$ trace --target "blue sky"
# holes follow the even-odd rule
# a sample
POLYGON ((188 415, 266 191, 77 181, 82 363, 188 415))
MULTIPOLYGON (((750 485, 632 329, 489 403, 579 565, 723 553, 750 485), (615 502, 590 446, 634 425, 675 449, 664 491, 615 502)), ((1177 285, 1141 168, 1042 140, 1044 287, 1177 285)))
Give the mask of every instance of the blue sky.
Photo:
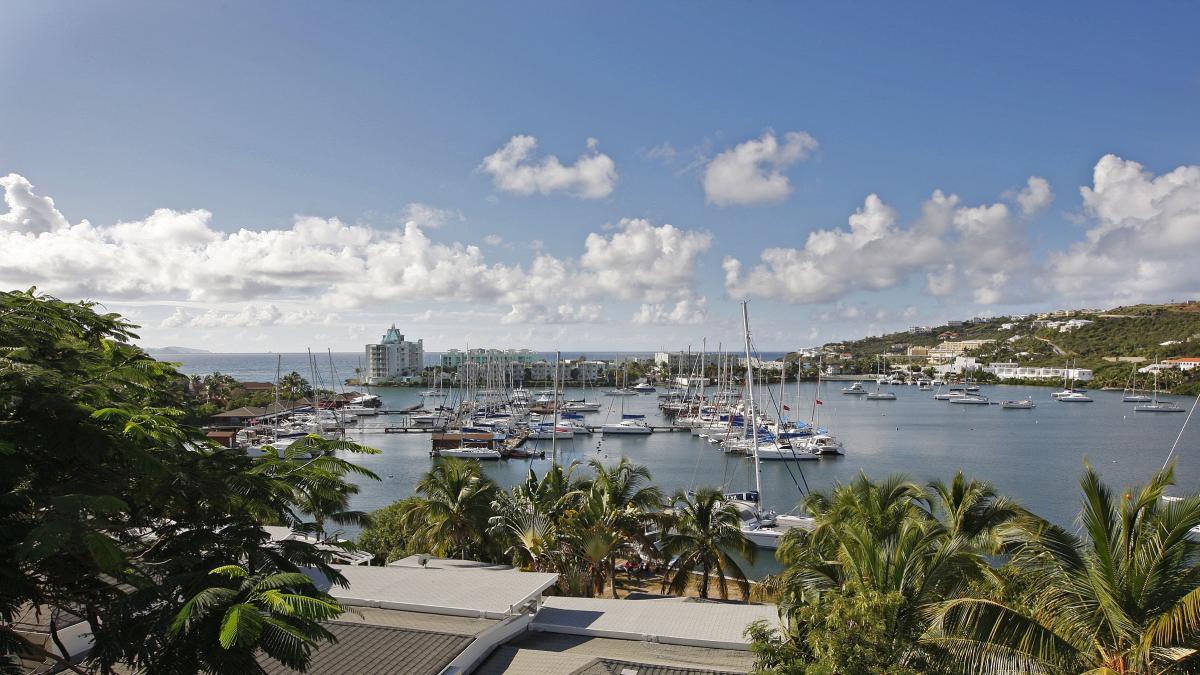
POLYGON ((643 349, 736 338, 736 298, 750 296, 761 346, 780 349, 975 314, 1196 296, 1200 279, 1184 252, 1199 242, 1200 50, 1194 37, 1200 8, 1182 3, 830 4, 738 3, 435 3, 406 7, 380 3, 15 3, 6 4, 0 34, 0 174, 6 175, 7 230, 0 277, 9 287, 33 285, 65 297, 94 298, 142 323, 145 342, 232 349, 357 348, 393 321, 437 350, 472 342, 538 348, 643 349), (302 248, 265 271, 244 260, 246 283, 207 278, 234 247, 302 248), (519 135, 537 139, 522 160, 490 172, 483 164, 519 135), (297 215, 320 219, 325 230, 295 233, 297 215), (935 190, 942 190, 941 216, 921 215, 935 190), (791 249, 755 273, 765 248, 791 249), (397 242, 408 221, 420 236, 397 242), (186 218, 195 209, 210 213, 200 225, 186 218), (62 220, 45 219, 47 197, 62 220), (863 210, 858 235, 847 220, 863 210), (539 256, 557 272, 534 271, 539 256), (545 171, 552 154, 564 170, 545 171))

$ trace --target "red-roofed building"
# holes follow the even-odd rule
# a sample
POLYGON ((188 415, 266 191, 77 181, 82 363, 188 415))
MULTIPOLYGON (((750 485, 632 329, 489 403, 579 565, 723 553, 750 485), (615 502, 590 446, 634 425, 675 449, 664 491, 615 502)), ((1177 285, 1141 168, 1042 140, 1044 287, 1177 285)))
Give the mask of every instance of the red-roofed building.
POLYGON ((1165 366, 1175 368, 1182 370, 1191 370, 1200 366, 1200 357, 1176 357, 1163 360, 1162 362, 1165 366))

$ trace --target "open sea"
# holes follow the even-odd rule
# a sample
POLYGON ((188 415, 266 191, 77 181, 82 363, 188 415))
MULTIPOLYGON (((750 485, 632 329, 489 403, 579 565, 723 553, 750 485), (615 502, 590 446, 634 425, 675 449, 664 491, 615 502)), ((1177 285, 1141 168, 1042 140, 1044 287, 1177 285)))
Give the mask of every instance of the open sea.
MULTIPOLYGON (((1085 461, 1090 461, 1114 487, 1143 483, 1164 461, 1188 414, 1133 413, 1133 404, 1121 402, 1121 392, 1092 391, 1094 403, 1060 403, 1049 397, 1054 388, 984 384, 980 393, 995 401, 1030 397, 1038 404, 1034 410, 1006 410, 997 406, 959 405, 937 400, 915 386, 892 386, 896 401, 872 401, 839 393, 849 382, 827 382, 822 385, 819 423, 844 442, 846 456, 803 462, 766 462, 761 465, 764 502, 781 513, 792 510, 804 489, 825 490, 864 471, 875 478, 898 472, 919 481, 948 480, 957 471, 988 481, 1039 514, 1074 530, 1080 504, 1078 480, 1085 461)), ((737 491, 753 488, 753 462, 746 458, 727 455, 706 441, 683 431, 642 436, 580 436, 557 444, 563 462, 593 458, 611 462, 623 456, 648 467, 664 492, 710 485, 737 491)), ((352 439, 383 451, 380 455, 358 457, 354 460, 378 474, 382 481, 362 481, 353 507, 369 511, 411 494, 420 476, 431 467, 429 434, 383 434, 382 426, 399 423, 399 415, 380 415, 351 430, 352 439)), ((203 374, 217 370, 245 380, 275 380, 276 356, 272 354, 159 355, 160 359, 182 363, 181 372, 203 374)), ((586 423, 597 425, 624 412, 645 414, 652 425, 668 424, 657 409, 657 396, 603 397, 601 391, 569 389, 568 395, 602 401, 602 411, 587 415, 586 423)), ((1181 435, 1176 451, 1176 495, 1200 492, 1200 414, 1181 435)), ((490 477, 506 487, 524 479, 530 466, 541 475, 550 459, 483 463, 490 477)), ((378 388, 385 409, 398 409, 422 402, 417 388, 378 388)), ((787 386, 786 403, 807 420, 813 405, 815 383, 802 383, 798 407, 794 383, 787 386)), ((358 354, 333 354, 334 368, 342 379, 353 374, 358 354)), ((283 371, 307 372, 307 354, 283 354, 283 371)), ((772 571, 774 564, 765 554, 754 568, 757 573, 772 571)), ((777 385, 767 394, 765 409, 774 410, 771 400, 780 400, 777 385)), ((1191 398, 1161 397, 1190 409, 1191 398)), ((329 356, 322 354, 321 367, 328 373, 329 356)), ((613 358, 614 354, 588 353, 592 358, 613 358)), ((538 441, 548 452, 550 441, 538 441)))

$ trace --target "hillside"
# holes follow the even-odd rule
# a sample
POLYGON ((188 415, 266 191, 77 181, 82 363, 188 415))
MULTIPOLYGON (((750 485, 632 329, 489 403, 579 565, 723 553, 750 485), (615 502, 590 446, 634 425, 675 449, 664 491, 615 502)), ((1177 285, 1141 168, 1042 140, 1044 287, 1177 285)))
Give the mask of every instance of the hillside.
MULTIPOLYGON (((871 361, 878 355, 885 355, 889 362, 905 362, 904 352, 910 346, 930 347, 941 343, 940 333, 954 333, 953 340, 997 340, 996 345, 975 352, 981 362, 1015 362, 1023 366, 1061 366, 1068 361, 1079 367, 1092 369, 1097 374, 1093 386, 1124 386, 1133 367, 1129 362, 1115 362, 1118 357, 1140 357, 1150 364, 1156 360, 1182 356, 1200 356, 1200 302, 1191 301, 1186 303, 1121 307, 1105 310, 1077 310, 1052 316, 998 317, 958 326, 933 326, 930 333, 903 332, 826 345, 827 350, 850 352, 856 362, 871 361), (1043 321, 1083 320, 1092 323, 1064 332, 1055 327, 1042 326, 1043 321)), ((1168 384, 1176 391, 1200 390, 1200 371, 1170 377, 1168 384)))

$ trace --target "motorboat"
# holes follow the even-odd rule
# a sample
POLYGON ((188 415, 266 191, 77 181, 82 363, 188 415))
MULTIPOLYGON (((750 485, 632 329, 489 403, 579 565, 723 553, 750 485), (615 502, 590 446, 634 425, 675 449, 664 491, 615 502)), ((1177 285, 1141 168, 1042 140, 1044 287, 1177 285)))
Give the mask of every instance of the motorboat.
POLYGON ((986 397, 975 394, 966 394, 959 396, 955 396, 949 399, 949 403, 956 404, 981 405, 986 405, 990 404, 990 400, 986 397))
POLYGON ((864 395, 868 393, 862 386, 861 382, 855 382, 849 387, 844 388, 841 390, 842 394, 851 395, 864 395))
POLYGON ((789 445, 776 444, 774 445, 759 445, 758 454, 760 461, 792 461, 815 460, 819 459, 819 455, 806 448, 802 447, 800 443, 793 443, 789 445))
POLYGON ((798 441, 794 439, 792 446, 809 451, 818 456, 823 456, 844 455, 844 447, 840 441, 832 436, 827 434, 816 434, 807 438, 798 441))
POLYGON ((654 386, 648 383, 641 383, 633 386, 631 389, 639 393, 653 393, 657 390, 654 386))
POLYGON ((599 412, 601 403, 596 403, 580 401, 573 401, 562 404, 561 410, 568 412, 599 412))
POLYGON ((605 396, 634 396, 639 395, 637 391, 631 388, 618 388, 618 389, 606 391, 605 396))
POLYGON ((934 379, 929 383, 933 386, 937 387, 944 386, 948 383, 941 379, 934 379))
POLYGON ((933 397, 936 400, 948 401, 954 398, 965 396, 966 392, 960 387, 951 387, 946 393, 936 392, 933 397))
POLYGON ((1000 404, 1003 409, 1032 409, 1036 408, 1036 404, 1030 399, 1023 399, 1021 400, 1008 400, 1004 401, 1000 404))
POLYGON ((623 419, 617 423, 603 424, 600 431, 605 435, 625 434, 634 435, 649 435, 652 431, 642 415, 623 415, 623 419))
POLYGON ((572 427, 563 425, 553 426, 548 424, 531 427, 528 438, 532 440, 573 439, 575 435, 575 431, 572 427))
POLYGON ((1093 402, 1094 399, 1082 392, 1078 391, 1074 391, 1063 395, 1058 396, 1057 399, 1060 402, 1093 402))
POLYGON ((501 459, 501 454, 498 450, 486 448, 463 447, 461 448, 443 449, 434 451, 435 455, 441 457, 482 460, 497 460, 501 459))
POLYGON ((896 400, 896 395, 891 392, 883 392, 875 391, 867 394, 865 398, 868 400, 896 400))

